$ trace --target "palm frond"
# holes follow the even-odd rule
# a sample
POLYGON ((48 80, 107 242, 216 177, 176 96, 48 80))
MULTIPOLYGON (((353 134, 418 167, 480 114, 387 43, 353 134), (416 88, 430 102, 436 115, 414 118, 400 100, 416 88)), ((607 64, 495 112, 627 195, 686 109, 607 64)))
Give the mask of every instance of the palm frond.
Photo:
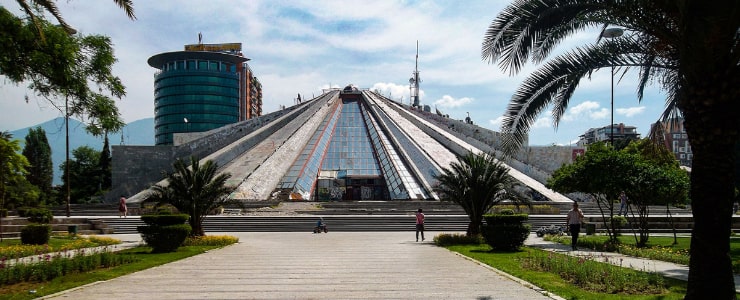
POLYGON ((133 4, 133 0, 114 0, 115 3, 122 9, 123 9, 127 16, 132 20, 136 20, 136 17, 134 11, 133 4))
POLYGON ((605 6, 600 5, 600 1, 567 0, 542 1, 538 0, 520 0, 507 7, 492 21, 485 34, 481 52, 481 58, 492 63, 500 59, 499 67, 503 70, 508 70, 512 74, 518 73, 521 68, 528 60, 531 54, 533 61, 538 63, 544 60, 555 46, 564 38, 586 28, 602 24, 605 6))

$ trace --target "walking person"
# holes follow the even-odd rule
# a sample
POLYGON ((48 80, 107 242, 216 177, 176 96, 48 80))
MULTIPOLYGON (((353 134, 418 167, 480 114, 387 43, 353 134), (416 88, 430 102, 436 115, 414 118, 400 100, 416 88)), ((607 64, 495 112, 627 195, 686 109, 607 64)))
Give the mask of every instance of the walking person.
POLYGON ((619 198, 620 198, 620 208, 618 214, 618 215, 622 215, 622 212, 626 218, 627 215, 628 209, 628 198, 625 193, 624 191, 621 191, 619 198))
POLYGON ((122 194, 119 201, 118 211, 119 209, 119 218, 122 217, 124 217, 124 219, 127 215, 127 210, 126 199, 122 194))
POLYGON ((566 220, 571 236, 571 240, 572 250, 577 250, 577 244, 578 236, 580 232, 580 228, 584 217, 583 212, 579 208, 578 202, 573 202, 573 208, 568 212, 566 220))
POLYGON ((420 207, 416 213, 416 242, 420 241, 419 240, 419 233, 421 233, 421 238, 423 242, 425 240, 424 235, 424 222, 425 216, 423 213, 421 208, 420 207))

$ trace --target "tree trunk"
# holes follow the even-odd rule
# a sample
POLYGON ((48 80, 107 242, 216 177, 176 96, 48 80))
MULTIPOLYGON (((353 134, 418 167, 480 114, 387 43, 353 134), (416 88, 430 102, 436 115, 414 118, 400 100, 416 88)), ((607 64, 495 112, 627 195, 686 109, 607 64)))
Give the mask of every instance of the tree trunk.
POLYGON ((193 236, 204 236, 205 234, 202 225, 202 219, 200 216, 194 215, 196 216, 192 216, 189 220, 192 230, 190 235, 193 236))
POLYGON ((698 80, 684 85, 685 92, 679 100, 684 112, 686 130, 689 135, 693 154, 690 195, 694 220, 694 226, 691 240, 689 272, 686 299, 705 299, 709 294, 718 299, 735 299, 735 288, 730 255, 730 239, 732 219, 732 205, 734 194, 734 146, 738 139, 737 123, 738 117, 737 99, 740 99, 738 88, 740 81, 736 70, 706 76, 702 83, 698 80))
POLYGON ((466 233, 467 236, 475 236, 481 234, 480 230, 482 225, 482 219, 476 219, 471 217, 466 233))
POLYGON ((710 295, 720 296, 716 299, 735 299, 735 288, 730 256, 730 243, 732 200, 733 195, 732 168, 730 147, 719 145, 695 145, 692 141, 692 149, 694 153, 693 165, 691 177, 691 200, 694 219, 694 226, 692 234, 690 252, 689 276, 686 299, 702 299, 710 295))
POLYGON ((678 105, 684 115, 684 124, 692 147, 693 157, 690 192, 694 223, 691 241, 688 284, 685 299, 705 299, 710 296, 716 299, 735 299, 735 286, 729 253, 734 189, 734 146, 738 141, 738 121, 740 114, 738 103, 740 96, 740 71, 738 67, 737 44, 737 31, 740 26, 740 4, 736 1, 683 1, 679 12, 677 52, 679 56, 678 75, 680 83, 677 95, 678 105))

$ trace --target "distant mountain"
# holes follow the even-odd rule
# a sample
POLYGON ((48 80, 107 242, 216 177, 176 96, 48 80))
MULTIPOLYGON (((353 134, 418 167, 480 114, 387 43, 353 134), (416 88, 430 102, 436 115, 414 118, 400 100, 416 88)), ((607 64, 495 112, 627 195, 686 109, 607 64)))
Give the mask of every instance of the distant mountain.
MULTIPOLYGON (((41 127, 46 132, 48 141, 52 151, 52 157, 54 168, 54 184, 61 184, 61 178, 62 172, 59 168, 66 158, 66 151, 65 124, 63 116, 36 125, 16 130, 10 132, 14 138, 20 140, 23 146, 25 142, 25 138, 31 128, 41 127)), ((154 118, 147 118, 130 123, 125 126, 121 132, 116 133, 109 135, 109 143, 112 145, 142 145, 149 146, 154 145, 154 118)), ((104 141, 102 137, 94 137, 85 131, 86 125, 75 119, 70 119, 69 128, 70 154, 70 159, 73 159, 72 150, 82 146, 88 146, 99 151, 102 150, 104 141)))

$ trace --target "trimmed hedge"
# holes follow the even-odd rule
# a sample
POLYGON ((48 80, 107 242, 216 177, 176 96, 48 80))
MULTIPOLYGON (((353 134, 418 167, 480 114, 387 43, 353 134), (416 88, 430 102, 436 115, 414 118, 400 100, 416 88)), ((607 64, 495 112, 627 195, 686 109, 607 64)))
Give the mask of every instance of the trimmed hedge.
POLYGON ((530 225, 523 223, 529 219, 527 214, 492 214, 483 216, 487 224, 482 227, 482 234, 487 244, 497 251, 517 251, 524 243, 530 232, 530 225))
POLYGON ((32 245, 43 245, 48 243, 51 235, 52 229, 51 225, 45 224, 30 224, 22 228, 20 233, 21 239, 21 244, 32 245))
POLYGON ((148 225, 144 226, 138 226, 137 230, 141 235, 144 241, 151 247, 153 253, 157 253, 174 252, 179 248, 190 234, 192 230, 191 226, 185 223, 190 216, 186 214, 158 214, 156 215, 145 215, 140 218, 148 225))
POLYGON ((482 237, 478 235, 474 236, 468 236, 464 234, 448 234, 440 234, 434 237, 434 241, 437 246, 441 246, 464 245, 480 245, 483 241, 482 237))
POLYGON ((141 216, 141 220, 148 225, 156 225, 161 226, 178 225, 183 224, 189 219, 189 215, 185 214, 159 214, 155 215, 145 215, 141 216))
POLYGON ((178 224, 180 225, 157 226, 138 226, 137 229, 148 246, 152 247, 152 253, 163 253, 176 251, 183 243, 189 235, 192 229, 190 225, 186 224, 178 224))
POLYGON ((53 219, 53 213, 49 209, 45 208, 30 208, 25 211, 25 215, 29 222, 36 223, 46 224, 50 223, 53 219))

